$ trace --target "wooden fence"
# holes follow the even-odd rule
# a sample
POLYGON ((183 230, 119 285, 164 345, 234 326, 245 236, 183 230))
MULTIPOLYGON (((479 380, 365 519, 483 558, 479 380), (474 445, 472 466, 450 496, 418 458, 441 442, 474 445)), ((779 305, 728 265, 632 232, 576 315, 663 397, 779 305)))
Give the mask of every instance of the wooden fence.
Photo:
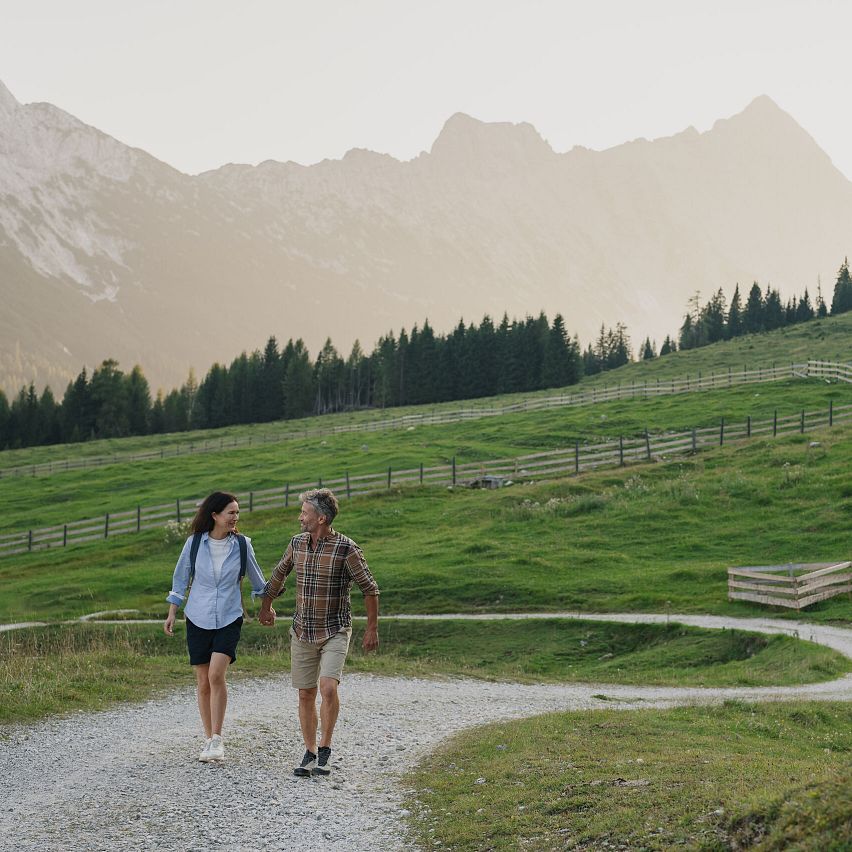
MULTIPOLYGON (((243 512, 295 506, 300 492, 319 486, 331 487, 343 499, 403 486, 452 486, 466 484, 487 474, 527 481, 574 475, 600 467, 612 467, 673 457, 754 437, 764 437, 831 427, 836 422, 852 417, 852 404, 836 407, 831 402, 827 410, 780 417, 757 421, 749 417, 740 422, 721 421, 716 425, 679 432, 614 438, 592 443, 576 441, 573 446, 515 457, 457 464, 455 458, 448 464, 397 470, 387 467, 380 472, 296 483, 286 483, 274 488, 244 492, 237 495, 243 512)), ((172 502, 113 513, 60 525, 0 535, 0 557, 51 547, 66 546, 164 526, 168 522, 185 520, 194 514, 199 498, 177 498, 172 502)))
POLYGON ((798 610, 843 593, 852 593, 852 573, 848 573, 852 561, 835 563, 794 563, 778 566, 753 566, 728 568, 728 600, 741 600, 791 608, 798 610))
POLYGON ((448 411, 433 411, 321 428, 262 432, 259 427, 249 436, 210 439, 186 442, 144 451, 67 459, 0 469, 0 478, 46 475, 119 463, 154 460, 177 456, 274 443, 302 438, 327 436, 344 433, 386 431, 416 426, 459 422, 518 412, 537 411, 568 406, 582 406, 628 399, 646 399, 664 395, 678 394, 731 387, 737 385, 778 381, 786 379, 815 377, 852 383, 852 365, 836 362, 810 360, 804 363, 741 370, 730 368, 726 371, 676 378, 626 383, 556 396, 527 398, 511 404, 494 406, 477 405, 448 411))

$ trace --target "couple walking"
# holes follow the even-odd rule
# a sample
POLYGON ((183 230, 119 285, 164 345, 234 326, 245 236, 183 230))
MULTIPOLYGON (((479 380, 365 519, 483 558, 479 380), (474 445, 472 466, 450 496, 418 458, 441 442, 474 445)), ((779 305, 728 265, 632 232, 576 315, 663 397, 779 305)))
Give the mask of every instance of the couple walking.
POLYGON ((271 602, 284 591, 287 576, 296 571, 296 606, 290 630, 292 686, 298 690, 298 715, 306 752, 293 773, 299 776, 330 775, 332 737, 339 710, 338 688, 351 639, 351 588, 354 581, 364 594, 367 624, 362 647, 368 652, 378 647, 378 587, 357 544, 331 527, 338 512, 338 501, 329 489, 321 488, 301 494, 300 534, 293 536, 267 583, 256 559, 250 540, 237 532, 240 505, 232 493, 214 492, 202 502, 192 522, 193 535, 186 541, 175 568, 164 631, 172 637, 178 607, 185 602, 188 654, 196 676, 198 705, 206 742, 198 760, 211 763, 225 759, 222 731, 227 702, 226 672, 235 658, 243 620, 241 578, 247 574, 252 588, 252 598, 262 598, 259 620, 263 625, 273 627, 277 616, 271 602), (316 700, 320 693, 319 740, 316 700))

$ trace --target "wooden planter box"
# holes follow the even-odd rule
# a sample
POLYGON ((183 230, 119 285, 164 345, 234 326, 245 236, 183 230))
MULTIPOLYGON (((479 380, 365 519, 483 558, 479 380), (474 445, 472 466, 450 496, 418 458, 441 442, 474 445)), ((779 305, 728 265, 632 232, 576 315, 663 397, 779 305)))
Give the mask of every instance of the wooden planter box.
POLYGON ((794 563, 776 566, 754 566, 728 568, 728 599, 750 601, 768 605, 788 607, 798 610, 843 593, 852 593, 852 575, 849 571, 852 561, 835 563, 794 563))

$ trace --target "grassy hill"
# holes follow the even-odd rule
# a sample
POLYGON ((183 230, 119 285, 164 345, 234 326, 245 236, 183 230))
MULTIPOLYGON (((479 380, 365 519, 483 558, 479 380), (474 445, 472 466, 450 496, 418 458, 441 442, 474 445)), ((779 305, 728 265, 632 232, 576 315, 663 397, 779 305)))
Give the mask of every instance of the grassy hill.
MULTIPOLYGON (((812 435, 756 440, 673 461, 593 473, 558 481, 520 485, 495 493, 410 488, 356 500, 344 507, 340 526, 364 544, 378 573, 388 578, 385 606, 396 612, 575 608, 593 610, 675 607, 685 611, 734 612, 748 606, 724 601, 725 566, 844 559, 852 552, 849 520, 850 420, 818 436, 820 447, 810 447, 812 435)), ((339 434, 188 455, 3 481, 5 501, 0 533, 204 495, 218 487, 241 492, 299 482, 445 463, 455 456, 459 463, 514 456, 649 430, 655 434, 701 426, 788 415, 852 403, 852 385, 797 379, 643 400, 636 399, 383 432, 339 434)), ((71 616, 98 609, 133 607, 153 614, 160 609, 162 573, 175 556, 155 532, 67 548, 0 559, 0 619, 40 617, 47 611, 71 616), (38 591, 46 573, 63 586, 60 602, 38 591)), ((771 353, 813 339, 836 348, 852 328, 852 316, 844 316, 678 354, 677 375, 720 362, 749 345, 771 353)), ((243 514, 242 528, 253 536, 262 565, 271 566, 295 527, 296 510, 243 514)), ((850 613, 841 600, 814 607, 814 617, 846 617, 850 613)), ((639 375, 658 370, 667 358, 623 368, 639 375)), ((155 441, 150 437, 112 443, 116 449, 155 441)), ((269 426, 236 429, 244 435, 269 426)), ((376 412, 348 415, 369 418, 376 412)))
MULTIPOLYGON (((502 395, 478 399, 334 414, 275 423, 188 432, 0 451, 0 469, 66 459, 138 452, 168 446, 198 446, 254 436, 258 442, 305 430, 328 429, 356 424, 374 424, 386 419, 414 413, 468 410, 515 403, 522 400, 608 387, 676 378, 726 374, 729 369, 735 371, 804 362, 807 358, 851 362, 852 355, 852 312, 758 335, 751 335, 693 350, 674 353, 651 361, 635 362, 611 371, 583 378, 579 384, 566 388, 502 395)), ((60 397, 63 389, 55 389, 60 397)))
MULTIPOLYGON (((542 482, 528 481, 497 491, 396 488, 344 504, 338 527, 360 542, 383 590, 382 612, 647 611, 793 616, 726 598, 726 566, 843 559, 852 556, 852 420, 815 433, 756 439, 683 457, 542 482)), ((842 705, 729 705, 722 709, 562 714, 484 729, 453 741, 411 778, 414 834, 459 849, 478 849, 486 825, 495 848, 548 848, 569 840, 596 849, 625 839, 642 848, 744 848, 775 837, 818 850, 849 836, 848 801, 849 707, 842 705), (448 763, 467 770, 445 773, 448 763), (471 778, 487 779, 471 791, 471 778)), ((510 456, 601 438, 771 417, 852 403, 852 386, 797 380, 676 396, 534 412, 408 430, 314 437, 46 476, 4 480, 3 530, 18 529, 203 494, 220 486, 240 491, 359 472, 510 456)), ((544 618, 530 623, 521 642, 514 624, 382 621, 383 653, 377 657, 352 656, 351 667, 377 673, 698 685, 798 683, 833 677, 850 670, 849 660, 796 639, 684 628, 560 623, 544 618)), ((190 682, 180 640, 166 641, 157 625, 70 624, 0 636, 0 721, 27 720, 72 709, 100 707, 190 682)), ((37 619, 53 622, 100 610, 131 609, 160 618, 178 549, 157 531, 0 560, 0 622, 37 619)), ((626 367, 585 384, 642 381, 813 356, 851 361, 852 315, 626 367)), ((296 526, 297 508, 244 514, 241 523, 268 573, 296 526)), ((286 633, 248 624, 236 675, 276 672, 286 665, 286 633)), ((295 429, 288 423, 108 443, 116 453, 178 440, 190 442, 295 429)), ((0 467, 105 450, 101 443, 0 453, 0 467)), ((847 595, 812 606, 799 618, 844 624, 852 623, 852 602, 847 595)), ((338 415, 321 423, 368 422, 396 411, 338 415)), ((292 605, 292 589, 277 607, 282 614, 292 605)))

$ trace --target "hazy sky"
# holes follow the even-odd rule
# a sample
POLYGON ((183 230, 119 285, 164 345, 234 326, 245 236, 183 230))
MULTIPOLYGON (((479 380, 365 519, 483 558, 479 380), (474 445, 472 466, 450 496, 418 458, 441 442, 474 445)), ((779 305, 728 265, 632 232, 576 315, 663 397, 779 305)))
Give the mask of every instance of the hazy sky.
POLYGON ((20 102, 49 101, 128 144, 138 146, 183 171, 194 173, 228 163, 291 160, 306 164, 341 156, 351 147, 364 147, 408 159, 429 148, 449 115, 461 110, 485 121, 530 121, 558 152, 579 144, 600 150, 634 138, 670 135, 692 125, 701 130, 743 109, 757 95, 768 94, 809 132, 847 176, 852 176, 852 120, 846 98, 852 73, 852 3, 823 0, 586 0, 240 0, 73 0, 0 0, 0 78, 20 102))

